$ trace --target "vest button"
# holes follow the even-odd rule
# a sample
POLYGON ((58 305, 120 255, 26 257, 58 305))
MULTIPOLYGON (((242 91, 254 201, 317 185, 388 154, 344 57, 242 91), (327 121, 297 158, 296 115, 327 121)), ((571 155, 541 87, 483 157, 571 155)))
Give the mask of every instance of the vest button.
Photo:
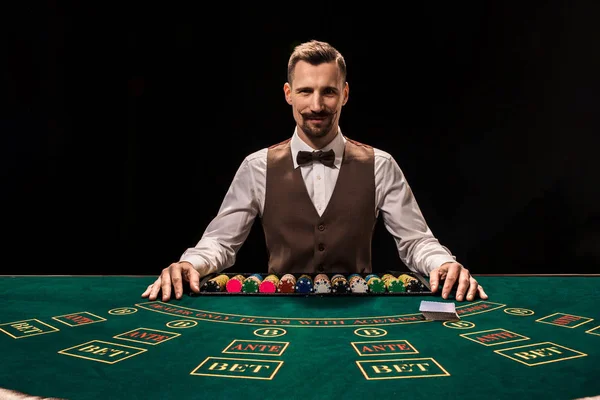
POLYGON ((318 265, 317 267, 317 271, 320 272, 324 272, 324 266, 322 265, 318 265))
POLYGON ((322 243, 321 242, 318 246, 319 251, 324 251, 325 247, 326 246, 322 243))
POLYGON ((324 224, 320 224, 318 227, 318 228, 320 231, 324 231, 325 227, 325 226, 324 224))

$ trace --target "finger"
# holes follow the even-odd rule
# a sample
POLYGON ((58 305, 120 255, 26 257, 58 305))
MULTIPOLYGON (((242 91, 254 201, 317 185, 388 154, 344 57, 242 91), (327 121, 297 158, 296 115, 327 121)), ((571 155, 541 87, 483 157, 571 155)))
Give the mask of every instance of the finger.
POLYGON ((458 269, 460 266, 456 264, 457 265, 452 265, 448 270, 445 281, 442 291, 442 298, 447 299, 458 277, 458 269))
POLYGON ((173 264, 168 268, 164 269, 161 275, 162 300, 166 302, 170 299, 171 293, 171 272, 170 272, 173 266, 173 264))
POLYGON ((446 279, 448 270, 448 265, 442 265, 439 269, 439 280, 442 281, 446 279))
POLYGON ((181 268, 178 264, 177 266, 173 266, 170 276, 176 299, 180 299, 182 295, 183 290, 182 277, 181 268))
POLYGON ((147 289, 142 293, 141 297, 146 298, 144 297, 148 297, 152 289, 153 285, 154 284, 149 284, 151 285, 148 285, 147 289))
POLYGON ((158 293, 161 287, 161 277, 159 276, 155 282, 151 285, 151 290, 148 296, 148 299, 152 301, 156 300, 158 293))
POLYGON ((430 277, 429 281, 430 281, 431 292, 434 293, 438 290, 440 271, 439 267, 435 269, 430 272, 430 277))
POLYGON ((190 288, 193 292, 198 293, 200 292, 199 283, 200 279, 200 275, 198 271, 190 265, 186 267, 184 264, 183 271, 185 279, 189 282, 190 288))
POLYGON ((472 301, 475 297, 476 293, 478 292, 479 288, 478 282, 473 278, 471 276, 470 283, 470 284, 467 295, 467 299, 468 301, 472 301))
POLYGON ((489 298, 489 297, 484 290, 482 286, 479 285, 478 289, 479 295, 480 298, 485 300, 489 298))
POLYGON ((471 277, 469 272, 466 268, 462 267, 461 270, 458 280, 458 285, 456 293, 456 299, 461 302, 464 298, 466 292, 469 287, 471 277))

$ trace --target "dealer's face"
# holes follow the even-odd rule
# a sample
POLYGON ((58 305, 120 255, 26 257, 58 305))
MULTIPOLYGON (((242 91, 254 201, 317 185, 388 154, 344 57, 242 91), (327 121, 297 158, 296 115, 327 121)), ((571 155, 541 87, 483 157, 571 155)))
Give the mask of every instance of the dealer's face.
POLYGON ((295 67, 292 82, 284 84, 284 92, 288 103, 292 106, 294 118, 298 128, 298 134, 306 141, 326 145, 337 133, 341 110, 348 100, 348 94, 349 90, 347 82, 343 81, 337 64, 333 62, 314 65, 304 61, 299 61, 295 67))

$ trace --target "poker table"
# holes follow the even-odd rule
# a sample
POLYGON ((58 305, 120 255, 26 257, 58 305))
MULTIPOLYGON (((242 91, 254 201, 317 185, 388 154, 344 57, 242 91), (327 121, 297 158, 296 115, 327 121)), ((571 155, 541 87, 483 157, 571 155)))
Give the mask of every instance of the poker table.
POLYGON ((600 395, 600 275, 510 276, 477 275, 477 280, 485 287, 490 299, 461 302, 431 294, 420 296, 365 296, 189 295, 166 302, 143 299, 140 295, 156 276, 0 276, 1 307, 0 312, 0 387, 38 396, 83 399, 288 398, 316 399, 331 398, 423 398, 500 399, 533 398, 572 399, 600 395), (457 317, 446 320, 427 320, 419 310, 422 300, 455 304, 457 317))

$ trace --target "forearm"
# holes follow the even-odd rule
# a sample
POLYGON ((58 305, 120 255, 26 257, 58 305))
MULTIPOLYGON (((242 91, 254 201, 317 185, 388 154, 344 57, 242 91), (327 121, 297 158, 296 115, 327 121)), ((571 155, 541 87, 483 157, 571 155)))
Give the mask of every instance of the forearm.
POLYGON ((232 266, 235 262, 236 258, 236 250, 229 245, 219 243, 217 239, 203 237, 195 247, 189 248, 182 254, 180 261, 186 261, 193 265, 196 270, 203 276, 221 271, 232 266))
POLYGON ((436 238, 431 236, 421 236, 416 238, 400 240, 396 239, 397 246, 400 258, 411 270, 418 272, 424 275, 429 275, 430 271, 438 267, 447 262, 453 262, 457 260, 446 247, 442 246, 436 238))
POLYGON ((398 252, 401 259, 411 270, 427 275, 432 270, 447 262, 454 262, 455 258, 447 248, 441 245, 428 226, 412 191, 398 165, 392 157, 383 157, 376 175, 376 181, 381 189, 378 193, 379 210, 386 228, 392 235, 396 243, 398 252))
POLYGON ((248 236, 256 216, 259 212, 260 201, 256 197, 255 171, 250 168, 246 158, 239 168, 216 216, 210 223, 196 246, 187 249, 180 257, 180 261, 186 261, 192 264, 197 271, 203 276, 212 273, 220 272, 230 267, 235 263, 237 252, 248 236))

